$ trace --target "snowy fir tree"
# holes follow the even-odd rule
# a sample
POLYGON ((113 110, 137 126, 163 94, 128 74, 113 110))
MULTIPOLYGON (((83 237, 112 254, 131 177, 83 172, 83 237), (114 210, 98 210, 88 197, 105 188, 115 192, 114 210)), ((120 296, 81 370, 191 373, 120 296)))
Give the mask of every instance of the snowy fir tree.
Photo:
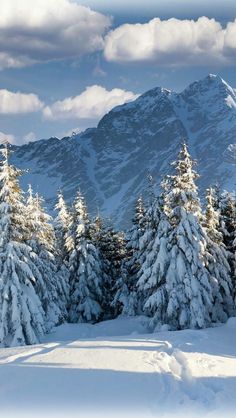
POLYGON ((138 289, 141 300, 143 300, 143 311, 152 318, 150 324, 152 328, 155 326, 159 328, 167 322, 167 313, 168 297, 166 287, 166 278, 167 272, 170 262, 170 253, 168 249, 168 235, 170 231, 170 225, 163 209, 163 203, 161 199, 155 199, 152 205, 153 207, 150 212, 154 218, 153 221, 148 223, 147 226, 150 230, 149 236, 150 238, 143 254, 143 261, 138 274, 139 278, 138 283, 138 289))
POLYGON ((175 174, 168 176, 165 185, 165 210, 168 216, 171 227, 170 233, 168 239, 168 243, 170 250, 170 263, 166 275, 166 287, 168 295, 167 318, 168 325, 173 329, 196 328, 203 328, 211 325, 211 315, 213 308, 213 292, 208 272, 205 266, 206 254, 206 235, 199 221, 202 217, 200 204, 195 181, 198 177, 193 168, 194 164, 189 154, 186 144, 183 144, 179 153, 178 158, 173 164, 175 170, 175 174))
POLYGON ((99 214, 91 224, 90 229, 90 233, 92 242, 97 249, 99 254, 103 278, 103 303, 102 308, 103 312, 102 319, 110 319, 114 317, 114 311, 111 303, 112 301, 112 289, 114 285, 114 279, 116 272, 114 265, 115 261, 114 256, 117 251, 116 245, 113 239, 112 240, 111 228, 107 226, 105 222, 99 214))
POLYGON ((58 263, 61 265, 65 264, 68 260, 68 253, 66 245, 66 240, 69 229, 69 227, 71 220, 71 215, 69 210, 64 199, 62 192, 59 192, 57 198, 57 202, 55 206, 55 210, 57 214, 54 220, 53 224, 55 233, 56 244, 56 251, 58 259, 58 263))
POLYGON ((127 258, 126 242, 126 238, 124 232, 117 231, 110 226, 107 230, 108 247, 108 251, 107 253, 110 264, 110 272, 108 286, 109 302, 111 310, 110 314, 113 318, 122 313, 122 305, 116 299, 117 292, 120 288, 123 282, 122 278, 124 274, 124 264, 127 258))
POLYGON ((41 303, 37 293, 37 286, 38 280, 41 280, 41 274, 37 267, 38 259, 37 255, 25 241, 27 235, 26 210, 23 202, 23 198, 18 179, 21 176, 22 172, 9 163, 9 147, 7 144, 1 151, 3 158, 0 168, 0 343, 9 346, 29 344, 37 344, 45 331, 45 314, 41 303))
POLYGON ((207 257, 208 259, 207 268, 210 274, 210 278, 212 285, 214 300, 214 307, 212 315, 212 320, 215 321, 225 322, 228 318, 234 312, 233 308, 232 287, 232 283, 230 275, 231 274, 229 262, 230 257, 223 242, 223 237, 220 231, 220 213, 214 208, 218 206, 215 203, 215 194, 213 188, 208 188, 206 195, 206 203, 207 201, 204 226, 205 226, 207 239, 207 257))
POLYGON ((111 221, 105 220, 105 221, 99 216, 97 216, 90 228, 91 237, 92 241, 98 250, 103 272, 104 300, 104 314, 103 319, 109 319, 114 317, 120 312, 115 303, 113 303, 115 295, 119 286, 118 284, 121 274, 122 265, 126 255, 126 243, 124 233, 116 230, 112 227, 111 221))
POLYGON ((47 322, 47 326, 49 330, 54 326, 64 322, 67 318, 68 288, 68 270, 65 268, 59 268, 57 262, 55 243, 55 237, 52 222, 52 218, 45 211, 43 207, 44 200, 36 194, 34 197, 31 187, 29 187, 28 194, 28 198, 26 204, 28 228, 29 236, 27 241, 34 251, 38 256, 38 260, 37 267, 41 274, 41 280, 37 280, 36 288, 46 314, 47 322))
POLYGON ((145 231, 146 221, 146 214, 143 199, 141 195, 137 200, 135 208, 135 213, 132 222, 132 226, 126 235, 126 255, 121 266, 120 276, 116 283, 116 292, 113 300, 113 304, 116 308, 116 311, 126 315, 133 316, 138 313, 140 309, 138 301, 137 288, 138 273, 141 267, 141 262, 140 239, 143 235, 145 231))
POLYGON ((229 262, 231 269, 231 276, 232 278, 234 291, 233 292, 235 299, 236 291, 236 199, 234 194, 230 193, 224 193, 222 206, 221 211, 222 226, 221 231, 223 235, 223 240, 229 254, 229 262))
POLYGON ((156 252, 153 252, 153 247, 156 237, 157 231, 159 226, 160 218, 160 199, 154 195, 153 182, 152 178, 149 178, 149 205, 145 213, 144 228, 142 228, 142 233, 139 239, 139 263, 140 267, 137 273, 137 277, 138 281, 137 283, 138 297, 138 312, 142 314, 145 310, 144 306, 145 306, 147 300, 151 294, 151 291, 148 284, 147 285, 148 278, 152 276, 150 261, 150 253, 152 253, 152 261, 154 264, 153 256, 155 257, 156 252), (148 268, 147 272, 144 268, 148 268))
POLYGON ((70 301, 69 318, 71 322, 89 322, 93 323, 99 320, 103 313, 102 307, 104 302, 103 284, 104 282, 101 259, 100 259, 98 250, 92 242, 90 230, 90 223, 85 202, 83 196, 78 191, 73 207, 73 224, 69 227, 73 233, 71 241, 72 246, 67 248, 71 251, 69 258, 70 280, 70 301))

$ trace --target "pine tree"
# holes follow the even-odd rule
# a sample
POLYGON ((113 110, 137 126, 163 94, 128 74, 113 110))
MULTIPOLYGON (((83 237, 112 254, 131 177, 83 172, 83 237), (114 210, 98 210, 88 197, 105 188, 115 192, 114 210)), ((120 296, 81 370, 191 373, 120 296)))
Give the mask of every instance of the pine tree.
POLYGON ((83 196, 78 191, 73 207, 73 224, 69 225, 72 232, 68 248, 70 252, 69 260, 70 278, 70 295, 71 304, 69 312, 69 317, 71 322, 97 322, 102 316, 103 312, 102 307, 104 302, 103 285, 103 275, 102 266, 98 251, 91 239, 90 223, 85 202, 83 196))
POLYGON ((128 256, 126 247, 127 241, 124 232, 115 230, 111 227, 107 228, 108 248, 108 259, 110 263, 110 272, 108 286, 108 292, 110 296, 110 316, 115 317, 122 313, 122 308, 123 304, 116 298, 118 290, 122 287, 123 282, 123 278, 126 272, 124 266, 128 256))
POLYGON ((67 206, 63 196, 62 192, 59 192, 58 195, 57 203, 55 206, 55 210, 57 213, 53 223, 54 227, 56 242, 56 246, 58 261, 59 264, 62 265, 68 261, 68 252, 66 244, 67 235, 69 230, 69 226, 71 221, 71 214, 67 206))
POLYGON ((206 235, 200 223, 202 216, 201 209, 195 182, 198 176, 193 168, 194 164, 189 154, 186 144, 183 144, 179 153, 178 160, 172 164, 175 169, 175 174, 168 176, 164 184, 165 192, 165 210, 168 216, 171 228, 168 241, 171 256, 170 263, 166 276, 166 287, 168 295, 167 318, 167 322, 170 327, 174 329, 193 328, 203 328, 211 325, 211 315, 213 308, 213 292, 209 277, 209 274, 205 266, 207 248, 206 235))
POLYGON ((133 316, 140 311, 137 292, 137 287, 138 273, 141 267, 141 260, 140 239, 143 235, 145 230, 145 224, 146 220, 144 203, 141 195, 137 200, 135 210, 135 214, 132 221, 133 225, 126 235, 127 246, 126 244, 126 255, 121 265, 121 269, 120 276, 116 283, 116 292, 112 303, 116 310, 124 315, 133 316))
POLYGON ((229 262, 230 257, 223 242, 223 236, 220 230, 220 212, 215 209, 217 206, 215 202, 215 196, 214 189, 210 188, 207 189, 206 198, 207 204, 206 209, 204 226, 205 226, 207 237, 207 246, 208 258, 207 269, 209 270, 214 296, 214 308, 212 317, 215 322, 217 321, 225 322, 229 316, 233 313, 232 282, 230 276, 231 272, 229 262))
POLYGON ((38 280, 41 280, 41 275, 37 267, 38 258, 29 245, 25 241, 27 235, 26 210, 23 202, 23 198, 18 179, 22 175, 21 171, 9 163, 9 148, 7 144, 1 151, 3 158, 0 168, 0 343, 7 346, 11 346, 38 343, 45 331, 45 314, 36 290, 38 280))
POLYGON ((101 265, 103 280, 103 298, 102 309, 103 313, 102 316, 102 320, 112 319, 113 315, 111 305, 111 287, 112 277, 114 273, 111 258, 111 251, 110 244, 111 244, 109 232, 107 227, 104 221, 99 214, 90 225, 90 232, 91 240, 93 244, 96 248, 98 252, 101 265))
POLYGON ((169 223, 163 209, 163 203, 161 198, 156 198, 152 204, 150 212, 152 215, 152 221, 147 224, 150 231, 148 235, 149 236, 149 240, 145 248, 142 265, 138 275, 139 275, 138 286, 140 297, 143 301, 143 311, 152 318, 150 325, 159 327, 167 322, 167 306, 168 302, 166 286, 166 276, 170 261, 170 254, 168 250, 168 236, 170 229, 169 223))
POLYGON ((37 291, 43 306, 47 319, 47 326, 49 330, 55 325, 60 324, 65 321, 67 317, 68 290, 68 272, 66 268, 60 268, 57 263, 54 230, 52 224, 52 218, 45 211, 43 207, 44 201, 37 193, 35 197, 30 186, 28 193, 27 206, 28 238, 28 242, 38 256, 38 260, 37 267, 41 274, 42 279, 38 281, 36 285, 37 291))
POLYGON ((231 193, 225 193, 224 196, 223 202, 221 210, 221 217, 223 221, 223 226, 221 230, 223 235, 223 240, 226 247, 230 255, 229 262, 231 269, 231 275, 233 283, 234 291, 234 298, 236 294, 236 200, 235 196, 231 193))

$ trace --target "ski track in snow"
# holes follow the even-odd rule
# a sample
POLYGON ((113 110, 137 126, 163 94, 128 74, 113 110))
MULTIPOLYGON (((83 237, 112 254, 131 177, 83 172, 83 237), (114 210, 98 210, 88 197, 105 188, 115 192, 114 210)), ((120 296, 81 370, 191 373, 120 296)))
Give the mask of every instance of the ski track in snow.
POLYGON ((38 411, 42 410, 45 417, 52 416, 51 410, 67 411, 66 416, 104 416, 141 417, 145 418, 177 416, 181 417, 185 414, 191 417, 231 417, 230 410, 235 410, 236 368, 236 318, 232 318, 225 326, 199 331, 188 330, 184 331, 144 334, 145 325, 141 316, 140 324, 137 319, 126 318, 109 321, 93 326, 84 324, 78 325, 63 325, 57 328, 54 333, 47 336, 42 344, 36 346, 0 349, 0 418, 18 417, 20 412, 34 408, 38 411), (12 416, 8 409, 10 405, 12 416), (13 413, 15 407, 17 415, 13 413))

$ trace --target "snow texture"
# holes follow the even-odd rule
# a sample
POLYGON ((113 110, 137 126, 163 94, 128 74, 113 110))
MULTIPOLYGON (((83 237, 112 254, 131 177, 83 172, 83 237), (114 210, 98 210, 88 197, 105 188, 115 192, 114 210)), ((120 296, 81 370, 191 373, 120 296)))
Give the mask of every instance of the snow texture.
POLYGON ((0 418, 57 417, 113 417, 162 418, 190 416, 195 418, 202 416, 209 418, 235 418, 236 400, 235 396, 236 378, 236 318, 232 318, 223 326, 201 330, 163 331, 152 334, 147 333, 147 318, 143 317, 117 318, 117 319, 94 325, 88 324, 67 324, 59 326, 39 345, 4 349, 0 349, 0 418))

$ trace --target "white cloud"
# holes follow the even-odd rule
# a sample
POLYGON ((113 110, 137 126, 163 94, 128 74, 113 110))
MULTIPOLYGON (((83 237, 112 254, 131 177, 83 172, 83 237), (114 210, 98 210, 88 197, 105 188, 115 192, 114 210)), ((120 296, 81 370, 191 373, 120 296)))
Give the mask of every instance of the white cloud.
POLYGON ((5 143, 6 141, 12 144, 15 144, 15 136, 11 134, 6 134, 2 132, 0 132, 0 144, 5 143))
POLYGON ((81 55, 103 49, 104 42, 103 37, 111 23, 111 19, 103 14, 93 11, 87 7, 79 5, 74 0, 32 0, 1 0, 0 12, 0 69, 11 67, 20 67, 32 64, 35 62, 42 62, 51 60, 71 58, 77 58, 81 55))
POLYGON ((16 136, 12 134, 8 134, 1 132, 0 133, 0 144, 2 143, 9 142, 10 144, 17 145, 22 145, 36 140, 36 136, 35 133, 31 132, 22 137, 16 137, 16 136))
POLYGON ((12 114, 29 113, 36 112, 42 109, 44 105, 40 100, 37 95, 33 94, 25 94, 18 92, 14 93, 4 89, 0 89, 0 114, 12 114))
POLYGON ((50 106, 45 107, 43 111, 44 118, 49 120, 64 119, 95 119, 99 118, 114 107, 123 103, 134 100, 139 95, 135 95, 133 92, 115 88, 109 91, 103 87, 98 85, 88 86, 80 95, 74 97, 70 97, 54 103, 50 106))
POLYGON ((225 29, 214 19, 210 19, 206 17, 200 17, 197 21, 191 20, 180 20, 173 18, 168 20, 162 21, 158 18, 153 19, 144 24, 125 24, 108 33, 105 40, 104 54, 108 61, 124 62, 141 61, 153 61, 161 65, 188 65, 197 64, 199 65, 213 62, 227 65, 230 61, 229 55, 236 54, 236 21, 228 23, 225 29))

